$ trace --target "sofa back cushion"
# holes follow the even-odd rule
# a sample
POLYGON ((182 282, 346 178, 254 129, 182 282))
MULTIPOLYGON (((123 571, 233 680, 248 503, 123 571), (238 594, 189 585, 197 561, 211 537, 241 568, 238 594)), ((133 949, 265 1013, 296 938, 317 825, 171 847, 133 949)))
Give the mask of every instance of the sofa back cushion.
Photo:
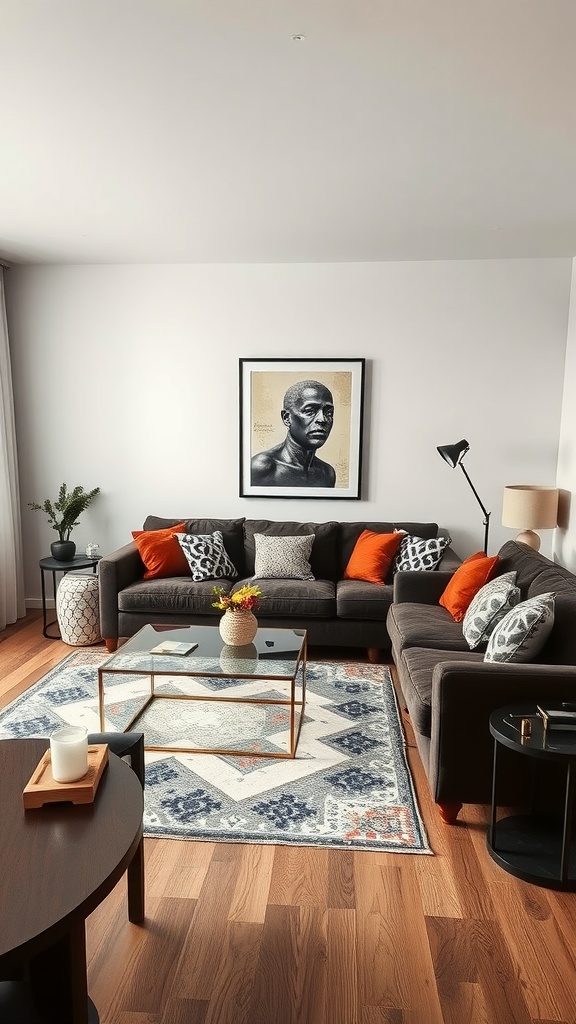
POLYGON ((566 568, 555 563, 526 545, 511 540, 502 546, 499 552, 500 559, 498 574, 512 570, 517 570, 517 583, 521 590, 523 600, 548 592, 555 592, 555 612, 553 629, 542 649, 534 660, 543 664, 576 665, 576 631, 573 626, 576 621, 576 576, 566 568))
POLYGON ((531 596, 551 590, 557 591, 560 580, 571 581, 576 587, 576 577, 566 569, 553 563, 547 558, 527 545, 513 541, 509 541, 502 546, 498 553, 500 559, 496 572, 496 576, 511 571, 516 571, 516 584, 520 589, 523 601, 531 596), (542 581, 538 589, 534 589, 534 583, 540 576, 542 581), (541 577, 544 572, 548 575, 541 577))
MULTIPOLYGON (((241 579, 247 574, 244 559, 243 527, 244 518, 236 519, 191 519, 185 520, 185 533, 190 534, 212 534, 216 531, 222 531, 224 546, 241 579)), ((181 519, 167 519, 155 516, 147 516, 143 526, 144 531, 163 529, 183 523, 181 519)))
POLYGON ((553 590, 555 594, 555 615, 553 631, 536 660, 548 664, 567 664, 576 665, 576 577, 562 566, 550 565, 542 570, 531 583, 527 595, 533 597, 553 590))
MULTIPOLYGON (((343 579, 345 571, 359 537, 366 530, 376 533, 390 534, 396 530, 403 531, 408 534, 426 539, 431 539, 436 537, 438 533, 438 524, 434 523, 392 522, 342 522, 338 524, 339 533, 338 549, 338 574, 337 579, 343 579)), ((386 582, 391 582, 392 574, 392 565, 386 578, 386 582)))
POLYGON ((338 526, 337 522, 317 523, 286 522, 263 520, 244 520, 244 563, 247 576, 255 576, 255 534, 261 534, 278 537, 303 536, 313 534, 314 540, 310 556, 310 565, 313 576, 318 580, 330 580, 334 582, 338 579, 336 549, 338 534, 338 526))

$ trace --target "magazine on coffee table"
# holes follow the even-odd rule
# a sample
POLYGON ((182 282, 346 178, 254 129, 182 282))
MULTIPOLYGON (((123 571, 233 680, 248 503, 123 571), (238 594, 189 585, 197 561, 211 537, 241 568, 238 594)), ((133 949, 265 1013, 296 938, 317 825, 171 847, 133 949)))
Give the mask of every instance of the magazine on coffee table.
POLYGON ((171 641, 166 640, 151 649, 150 653, 176 655, 186 655, 195 649, 199 645, 196 643, 191 643, 171 641))

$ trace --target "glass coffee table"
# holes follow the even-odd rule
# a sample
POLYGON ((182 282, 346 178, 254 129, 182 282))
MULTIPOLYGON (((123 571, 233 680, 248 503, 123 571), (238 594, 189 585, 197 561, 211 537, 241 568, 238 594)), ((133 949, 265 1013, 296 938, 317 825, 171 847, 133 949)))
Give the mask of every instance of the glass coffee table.
POLYGON ((253 643, 240 648, 224 645, 217 626, 183 626, 146 625, 106 660, 98 669, 100 730, 128 731, 136 728, 145 732, 145 750, 254 757, 295 758, 304 713, 306 694, 307 637, 305 630, 259 628, 253 643), (166 641, 197 645, 186 655, 151 653, 152 648, 166 641))

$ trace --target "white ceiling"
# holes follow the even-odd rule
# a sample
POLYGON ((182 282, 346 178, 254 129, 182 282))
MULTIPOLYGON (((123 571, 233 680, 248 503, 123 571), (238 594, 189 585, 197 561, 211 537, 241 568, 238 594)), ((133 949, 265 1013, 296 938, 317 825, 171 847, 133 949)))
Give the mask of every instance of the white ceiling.
POLYGON ((11 262, 137 263, 415 260, 576 255, 576 4, 571 0, 145 0, 0 0, 0 255, 11 262))

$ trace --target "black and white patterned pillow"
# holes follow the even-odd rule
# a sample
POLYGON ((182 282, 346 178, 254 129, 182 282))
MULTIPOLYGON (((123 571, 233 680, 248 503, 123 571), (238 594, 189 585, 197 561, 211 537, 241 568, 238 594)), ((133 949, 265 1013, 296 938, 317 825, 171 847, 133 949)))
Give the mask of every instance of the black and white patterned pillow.
POLYGON ((434 570, 439 564, 445 550, 451 542, 451 537, 441 537, 430 539, 425 539, 406 534, 402 540, 394 562, 393 572, 411 570, 434 570))
POLYGON ((180 545, 190 568, 192 578, 195 582, 199 582, 210 579, 225 578, 234 578, 239 575, 229 557, 224 546, 222 531, 215 531, 211 534, 202 534, 198 535, 179 533, 174 534, 180 545))
POLYGON ((309 560, 315 535, 287 536, 277 536, 255 533, 254 537, 255 543, 255 578, 287 578, 307 580, 314 580, 309 560))
POLYGON ((553 592, 548 592, 529 599, 512 608, 497 625, 491 634, 484 658, 484 662, 530 662, 541 650, 553 629, 554 617, 555 596, 553 592))
POLYGON ((520 602, 521 593, 516 584, 517 571, 512 571, 503 574, 486 583, 477 593, 472 600, 465 614, 463 622, 463 634, 470 648, 474 649, 487 642, 492 632, 500 620, 514 607, 520 602))

